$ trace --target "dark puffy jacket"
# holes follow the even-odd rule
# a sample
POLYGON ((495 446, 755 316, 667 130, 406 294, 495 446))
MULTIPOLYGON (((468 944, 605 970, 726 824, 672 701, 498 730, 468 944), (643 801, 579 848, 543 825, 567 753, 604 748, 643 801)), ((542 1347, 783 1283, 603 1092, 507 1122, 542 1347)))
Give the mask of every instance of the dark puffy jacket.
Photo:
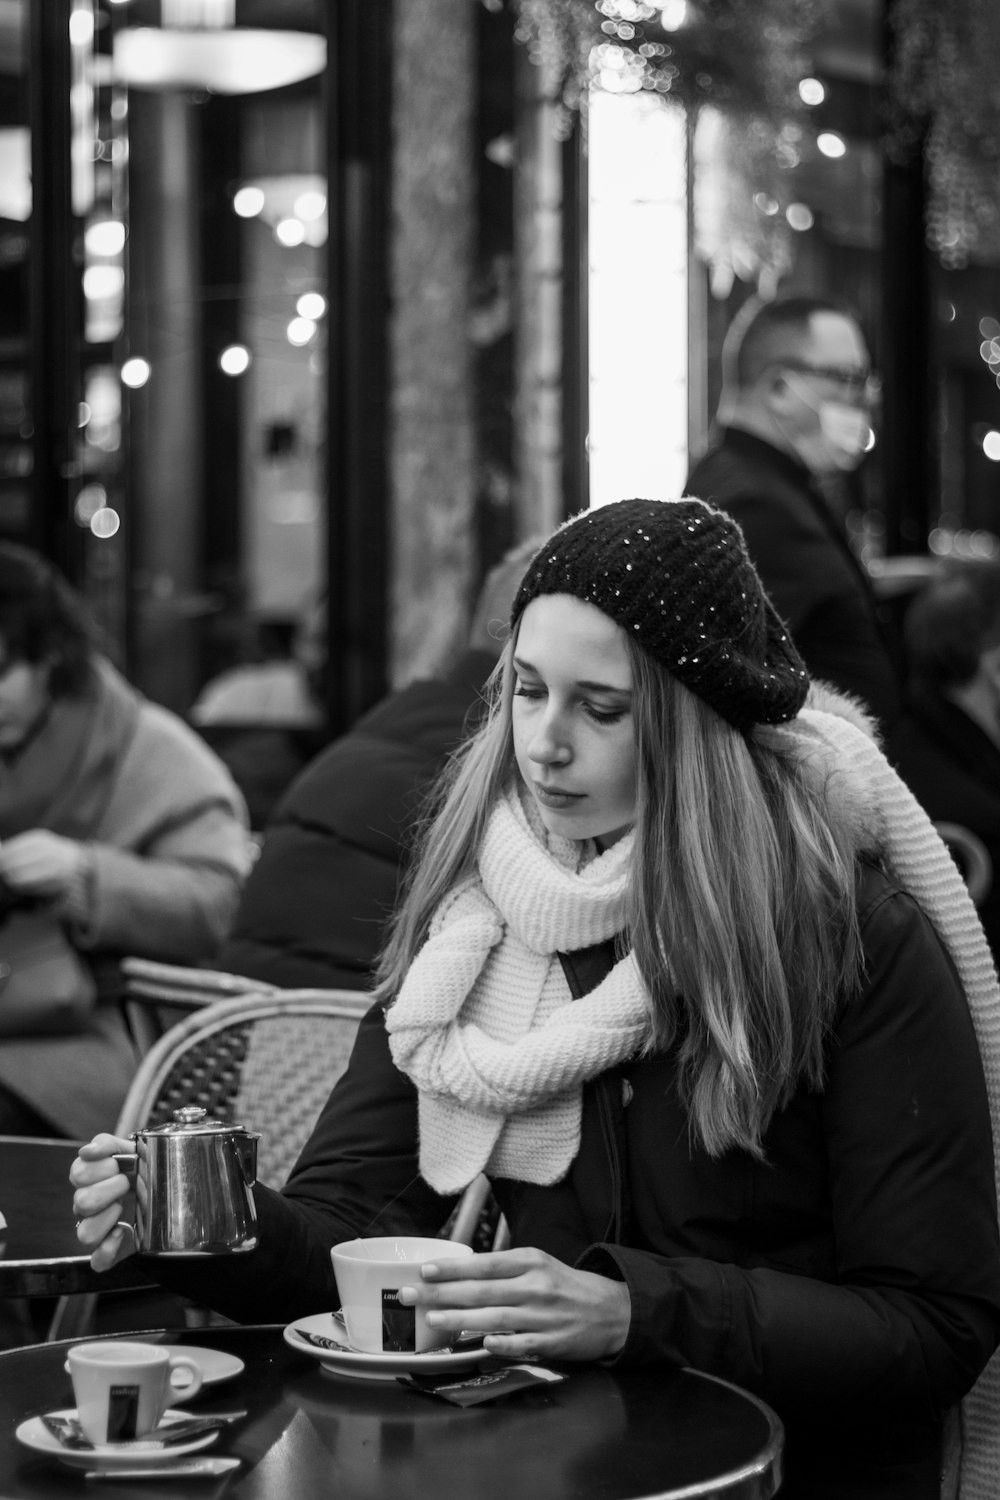
POLYGON ((215 958, 216 967, 288 987, 317 986, 364 987, 395 900, 409 833, 424 792, 462 737, 495 659, 486 653, 469 651, 444 678, 415 681, 378 704, 306 767, 281 799, 266 830, 261 856, 249 877, 231 935, 215 958))
MULTIPOLYGON (((864 866, 858 899, 866 968, 862 992, 842 1009, 829 1041, 824 1092, 800 1087, 766 1132, 764 1161, 736 1149, 713 1159, 691 1141, 671 1053, 640 1057, 585 1087, 580 1150, 564 1180, 547 1187, 499 1179, 493 1185, 517 1246, 530 1245, 627 1283, 631 1299, 631 1328, 620 1362, 691 1366, 732 1380, 770 1401, 785 1422, 788 1438, 786 1500, 938 1500, 942 1415, 968 1389, 1000 1339, 1000 1274, 989 1110, 977 1044, 956 972, 920 909, 872 866, 864 866)), ((373 1008, 361 1027, 353 1056, 282 1194, 256 1189, 262 1246, 227 1263, 144 1261, 145 1268, 187 1295, 248 1322, 287 1321, 336 1305, 329 1246, 362 1233, 437 1232, 452 1205, 423 1182, 417 1164, 417 1102, 412 1084, 391 1063, 381 1009, 373 1008)), ((595 982, 585 953, 573 956, 583 991, 595 982)))

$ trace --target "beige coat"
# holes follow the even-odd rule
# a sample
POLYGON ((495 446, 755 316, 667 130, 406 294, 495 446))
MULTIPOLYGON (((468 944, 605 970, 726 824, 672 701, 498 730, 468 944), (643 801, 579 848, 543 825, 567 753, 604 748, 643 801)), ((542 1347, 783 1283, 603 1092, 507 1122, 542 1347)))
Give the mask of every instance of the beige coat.
POLYGON ((194 963, 209 959, 229 929, 248 864, 246 818, 241 796, 219 759, 174 715, 160 706, 142 701, 135 733, 122 759, 110 797, 87 842, 89 857, 77 887, 70 893, 61 910, 75 944, 94 961, 103 995, 87 1031, 73 1036, 11 1038, 0 1043, 0 1081, 71 1138, 84 1138, 114 1125, 137 1062, 116 997, 114 958, 130 953, 171 961, 194 963))

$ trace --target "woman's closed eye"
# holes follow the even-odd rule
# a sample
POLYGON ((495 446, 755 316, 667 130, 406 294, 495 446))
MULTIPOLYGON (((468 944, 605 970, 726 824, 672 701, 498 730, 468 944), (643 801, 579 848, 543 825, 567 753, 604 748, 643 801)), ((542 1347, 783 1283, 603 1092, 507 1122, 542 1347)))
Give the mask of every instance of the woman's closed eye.
POLYGON ((603 709, 584 701, 580 704, 584 712, 594 721, 600 724, 612 724, 621 720, 627 711, 625 708, 603 709))
MULTIPOLYGON (((609 725, 620 721, 629 710, 623 706, 605 708, 593 703, 587 699, 582 698, 577 701, 583 713, 594 722, 603 725, 609 725)), ((541 701, 547 697, 547 689, 543 686, 519 681, 514 690, 514 697, 521 697, 530 701, 541 701)))

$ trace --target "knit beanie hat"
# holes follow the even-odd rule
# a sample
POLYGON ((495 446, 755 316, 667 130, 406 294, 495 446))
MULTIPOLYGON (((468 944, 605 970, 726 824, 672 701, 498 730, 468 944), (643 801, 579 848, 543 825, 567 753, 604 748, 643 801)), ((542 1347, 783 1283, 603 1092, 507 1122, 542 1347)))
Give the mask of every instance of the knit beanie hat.
POLYGON ((593 604, 633 636, 646 652, 738 729, 792 720, 801 708, 810 685, 806 669, 749 559, 741 529, 728 515, 697 499, 670 501, 628 499, 586 511, 564 523, 537 552, 522 581, 512 607, 512 628, 533 598, 562 592, 593 604))

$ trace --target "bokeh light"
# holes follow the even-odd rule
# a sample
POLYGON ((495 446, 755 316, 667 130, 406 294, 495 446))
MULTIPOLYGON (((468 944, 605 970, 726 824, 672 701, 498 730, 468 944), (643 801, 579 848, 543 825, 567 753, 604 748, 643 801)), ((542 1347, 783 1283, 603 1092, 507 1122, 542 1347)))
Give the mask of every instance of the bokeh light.
POLYGON ((817 149, 824 155, 832 159, 842 158, 847 153, 847 147, 843 138, 837 132, 820 132, 816 139, 817 149))
POLYGON ((672 32, 681 29, 687 20, 688 12, 687 0, 668 0, 661 10, 661 23, 665 31, 672 32))
POLYGON ((320 293, 315 291, 302 294, 296 301, 296 311, 301 318, 310 319, 315 321, 324 316, 327 306, 326 298, 320 293))
POLYGON ((316 333, 316 323, 311 319, 303 317, 296 317, 289 322, 286 332, 289 343, 297 347, 305 346, 316 333))
POLYGON ((294 216, 305 221, 313 221, 319 219, 327 209, 327 199, 324 193, 317 191, 306 191, 296 198, 293 207, 294 216))
POLYGON ((233 200, 233 207, 238 216, 246 218, 257 217, 262 211, 265 204, 265 195, 260 188, 247 186, 239 189, 235 194, 233 200))
POLYGON ((85 245, 88 253, 95 256, 110 257, 120 254, 125 244, 126 232, 124 223, 118 220, 100 220, 91 224, 85 232, 85 245))
POLYGON ((229 376, 238 376, 244 373, 248 369, 251 362, 250 352, 243 344, 232 344, 221 351, 218 362, 220 369, 229 376))
POLYGON ((814 223, 814 216, 811 209, 803 203, 797 202, 789 205, 786 211, 786 218, 790 227, 797 232, 804 232, 810 229, 814 223))
POLYGON ((133 356, 124 362, 121 369, 121 381, 130 388, 137 389, 145 385, 151 376, 151 367, 148 361, 138 356, 133 356))
POLYGON ((306 228, 304 223, 298 218, 289 217, 282 220, 276 225, 274 233, 279 242, 285 246, 292 247, 302 244, 306 236, 306 228))
POLYGON ((85 529, 89 529, 96 514, 107 506, 107 494, 104 486, 98 483, 87 484, 79 493, 74 506, 74 517, 76 524, 85 529))
POLYGON ((118 296, 124 289, 124 270, 118 265, 95 265, 87 268, 83 273, 82 286, 84 296, 91 301, 106 299, 118 296))
POLYGON ((120 528, 121 523, 120 516, 113 508, 105 506, 95 512, 90 522, 90 529, 94 536, 100 539, 108 539, 114 536, 120 528))

